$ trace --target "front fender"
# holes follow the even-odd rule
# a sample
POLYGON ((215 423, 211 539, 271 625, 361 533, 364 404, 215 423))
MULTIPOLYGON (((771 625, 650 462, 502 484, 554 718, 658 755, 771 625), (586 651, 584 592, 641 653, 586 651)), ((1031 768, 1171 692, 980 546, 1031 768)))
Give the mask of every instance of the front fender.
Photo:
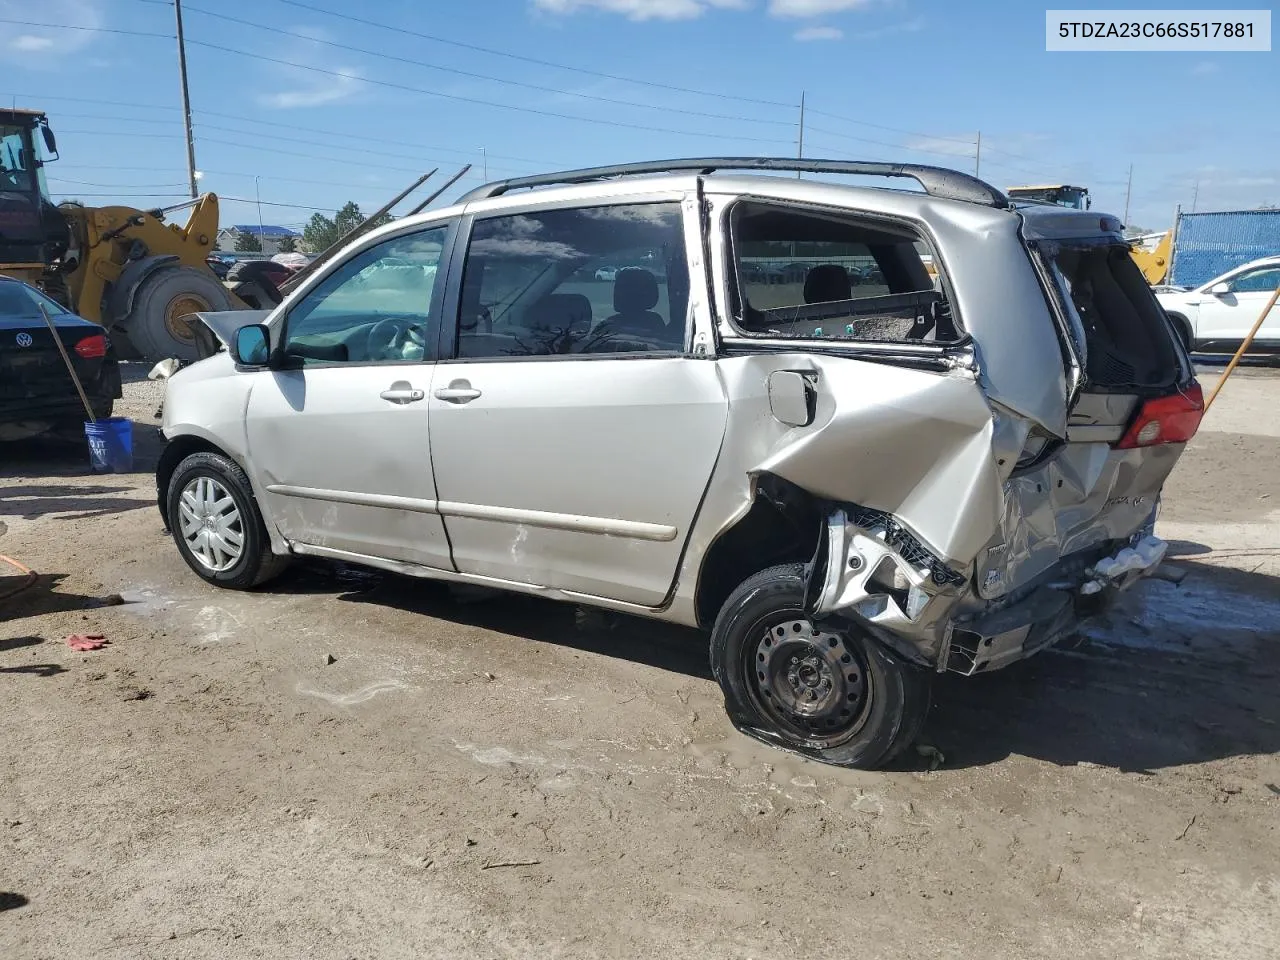
POLYGON ((131 313, 138 288, 151 275, 162 268, 172 265, 180 265, 180 258, 175 255, 156 255, 143 257, 129 262, 123 269, 119 278, 112 284, 108 293, 106 307, 107 325, 117 322, 131 313))

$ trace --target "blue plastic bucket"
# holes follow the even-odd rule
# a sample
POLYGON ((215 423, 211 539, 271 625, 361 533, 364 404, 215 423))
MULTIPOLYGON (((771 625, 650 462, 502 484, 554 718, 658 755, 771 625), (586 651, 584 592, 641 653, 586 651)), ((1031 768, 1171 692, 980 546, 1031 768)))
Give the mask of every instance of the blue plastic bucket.
POLYGON ((132 440, 132 424, 130 419, 123 417, 111 417, 83 423, 88 444, 91 467, 93 471, 103 473, 129 473, 133 467, 132 440))

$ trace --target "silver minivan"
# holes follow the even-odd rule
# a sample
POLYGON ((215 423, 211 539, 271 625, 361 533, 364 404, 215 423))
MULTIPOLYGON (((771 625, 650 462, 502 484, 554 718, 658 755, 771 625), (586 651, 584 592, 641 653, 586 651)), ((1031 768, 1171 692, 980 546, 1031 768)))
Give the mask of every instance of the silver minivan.
POLYGON ((1016 205, 980 179, 931 166, 715 157, 599 168, 487 184, 445 209, 400 219, 361 238, 305 280, 275 311, 200 315, 222 346, 169 380, 157 481, 161 512, 187 565, 210 584, 243 590, 265 582, 297 555, 337 559, 414 576, 522 592, 705 629, 729 716, 741 731, 821 761, 866 768, 884 765, 912 741, 928 711, 931 675, 996 670, 1052 644, 1161 562, 1165 545, 1152 534, 1161 487, 1202 416, 1202 397, 1186 352, 1132 260, 1115 217, 1032 203, 1016 205), (887 189, 885 178, 914 178, 922 190, 887 189))

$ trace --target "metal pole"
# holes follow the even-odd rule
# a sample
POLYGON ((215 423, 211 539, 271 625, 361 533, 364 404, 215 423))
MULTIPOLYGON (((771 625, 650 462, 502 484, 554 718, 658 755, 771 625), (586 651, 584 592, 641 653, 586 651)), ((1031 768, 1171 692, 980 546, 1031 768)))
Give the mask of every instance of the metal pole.
POLYGON ((1191 212, 1195 214, 1197 206, 1199 185, 1199 180, 1197 179, 1194 186, 1191 212))
POLYGON ((977 131, 975 161, 975 177, 980 175, 981 138, 981 132, 977 131))
MULTIPOLYGON (((797 159, 802 159, 804 151, 805 106, 805 91, 802 90, 799 109, 799 127, 798 140, 797 159)), ((801 172, 797 171, 797 179, 801 179, 801 172)))
POLYGON ((483 147, 481 148, 482 154, 483 174, 483 178, 486 183, 488 182, 487 155, 487 148, 483 147))
POLYGON ((174 0, 182 103, 186 142, 190 195, 193 199, 198 196, 194 145, 188 84, 181 4, 181 0, 174 0))
POLYGON ((405 216, 410 216, 419 213, 442 194, 451 186, 455 183, 471 169, 471 165, 467 164, 448 180, 437 190, 431 194, 419 204, 410 210, 405 216))
POLYGON ((79 377, 44 303, 38 302, 38 307, 60 353, 78 393, 86 413, 86 419, 91 422, 97 419, 85 392, 79 377))
POLYGON ((255 195, 257 207, 259 226, 259 240, 260 252, 265 252, 263 245, 265 241, 264 236, 265 232, 263 224, 259 186, 260 176, 255 176, 255 195))
POLYGON ((1277 302, 1280 298, 1280 286, 1278 286, 1226 368, 1204 406, 1204 411, 1206 415, 1216 397, 1254 339, 1260 328, 1277 302))
POLYGON ((1124 224, 1127 226, 1129 222, 1129 215, 1133 169, 1133 165, 1131 162, 1129 169, 1124 212, 1124 224))

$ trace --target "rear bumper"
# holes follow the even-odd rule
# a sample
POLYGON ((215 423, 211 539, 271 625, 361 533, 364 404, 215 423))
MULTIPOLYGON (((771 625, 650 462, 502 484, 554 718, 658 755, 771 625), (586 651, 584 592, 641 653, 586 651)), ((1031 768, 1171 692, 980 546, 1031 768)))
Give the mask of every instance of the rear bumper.
MULTIPOLYGON (((1131 545, 1095 560, 1079 572, 1037 588, 1028 596, 1011 605, 972 619, 954 622, 940 659, 946 670, 967 675, 996 670, 1035 654, 1073 632, 1083 621, 1106 610, 1119 593, 1153 573, 1163 560, 1168 545, 1153 536, 1144 536, 1131 545)), ((1068 562, 1063 566, 1080 570, 1079 565, 1068 562)))

